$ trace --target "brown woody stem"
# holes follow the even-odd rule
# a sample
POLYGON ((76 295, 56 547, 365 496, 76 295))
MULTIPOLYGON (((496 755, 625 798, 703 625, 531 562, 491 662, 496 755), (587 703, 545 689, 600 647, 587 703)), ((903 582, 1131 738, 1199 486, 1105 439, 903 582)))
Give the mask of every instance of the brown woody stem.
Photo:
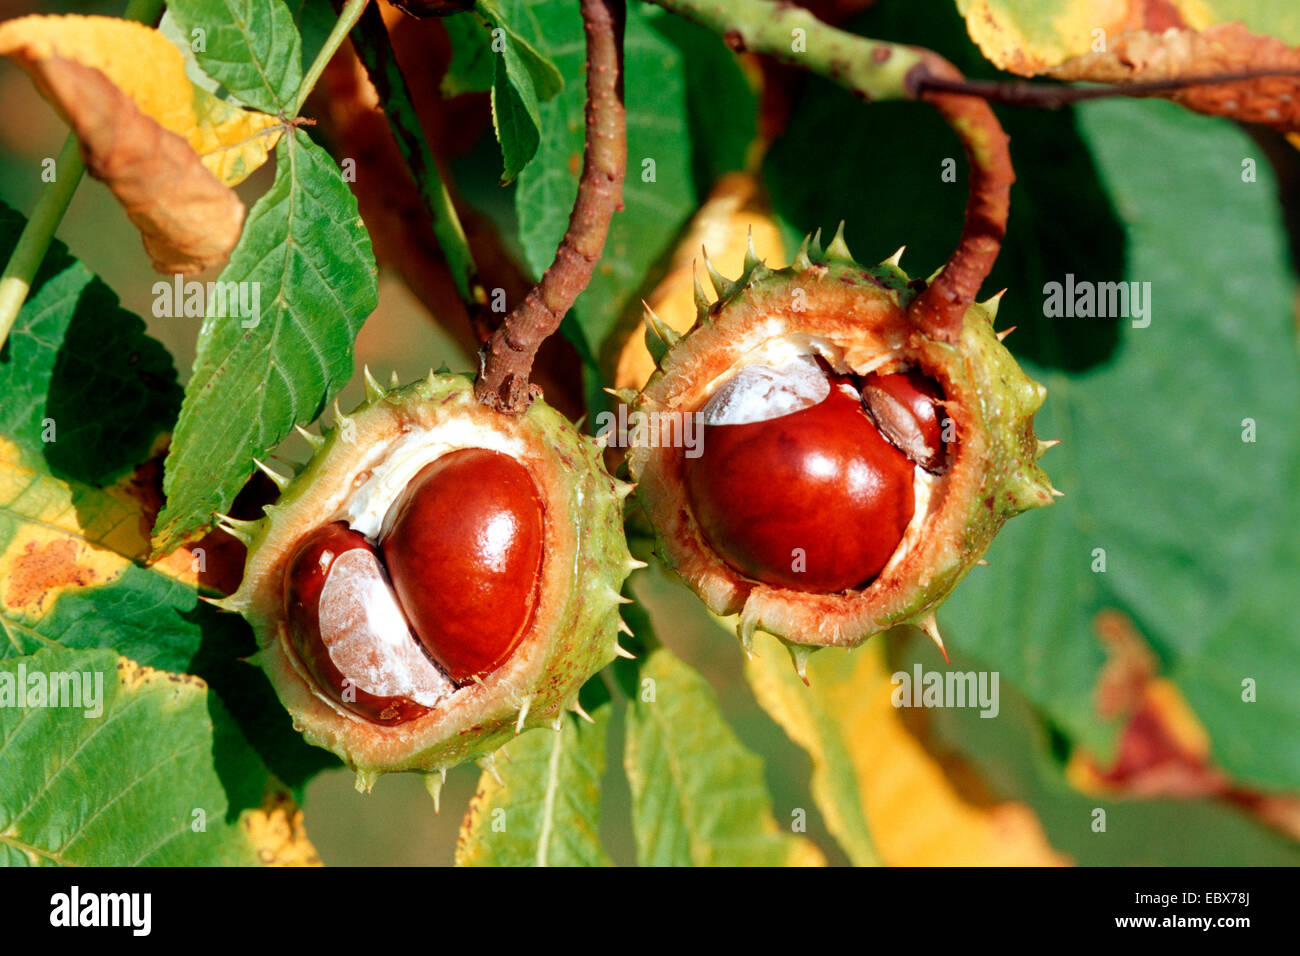
POLYGON ((930 80, 961 82, 963 77, 947 60, 932 51, 858 36, 829 26, 795 3, 772 0, 653 0, 660 5, 716 31, 733 50, 758 53, 826 77, 869 101, 919 99, 934 105, 960 137, 972 167, 970 192, 964 228, 956 251, 928 289, 914 303, 911 311, 921 329, 933 336, 951 341, 959 335, 963 316, 996 258, 1005 229, 1012 172, 1006 136, 987 102, 967 94, 927 89, 923 83, 930 80), (806 39, 802 45, 791 44, 793 35, 806 39))
POLYGON ((911 72, 907 80, 916 97, 934 106, 959 136, 971 168, 968 199, 962 232, 958 245, 941 271, 909 308, 912 319, 928 336, 955 342, 961 333, 964 316, 997 258, 1006 229, 1011 186, 1015 178, 1008 147, 1008 138, 986 99, 935 88, 934 81, 962 82, 962 75, 949 61, 930 51, 922 51, 922 61, 911 72))
POLYGON ((622 72, 625 0, 580 0, 587 48, 587 96, 584 164, 569 224, 552 264, 535 287, 495 331, 480 351, 480 373, 474 389, 480 402, 497 411, 518 415, 527 408, 537 390, 528 382, 536 352, 545 339, 557 330, 564 315, 587 284, 603 249, 611 217, 621 207, 626 154, 622 72))
POLYGON ((1170 79, 1095 86, 1052 85, 1022 81, 976 81, 933 76, 924 77, 917 82, 920 92, 947 92, 976 96, 993 103, 1048 109, 1055 109, 1078 102, 1123 96, 1133 97, 1152 96, 1200 86, 1222 85, 1278 76, 1300 76, 1300 70, 1265 69, 1264 70, 1188 76, 1170 79))

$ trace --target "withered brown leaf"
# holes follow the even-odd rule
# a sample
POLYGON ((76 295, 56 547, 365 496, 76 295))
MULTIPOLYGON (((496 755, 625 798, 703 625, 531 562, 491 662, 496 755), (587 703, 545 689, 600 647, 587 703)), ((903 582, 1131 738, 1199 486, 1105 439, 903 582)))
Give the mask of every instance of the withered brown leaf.
POLYGON ((1232 82, 1194 86, 1159 94, 1198 112, 1257 123, 1288 133, 1300 131, 1300 50, 1274 37, 1253 34, 1241 23, 1222 23, 1199 31, 1171 28, 1162 32, 1134 31, 1110 39, 1107 52, 1090 53, 1073 58, 1046 72, 1060 80, 1117 83, 1176 80, 1266 70, 1292 71, 1294 75, 1267 76, 1232 82))
POLYGON ((89 174, 107 184, 140 232, 155 269, 163 273, 193 273, 217 266, 226 259, 239 237, 245 210, 237 195, 205 168, 197 154, 182 137, 165 129, 138 109, 132 100, 97 69, 53 56, 29 67, 55 101, 66 105, 65 116, 78 137, 89 174))

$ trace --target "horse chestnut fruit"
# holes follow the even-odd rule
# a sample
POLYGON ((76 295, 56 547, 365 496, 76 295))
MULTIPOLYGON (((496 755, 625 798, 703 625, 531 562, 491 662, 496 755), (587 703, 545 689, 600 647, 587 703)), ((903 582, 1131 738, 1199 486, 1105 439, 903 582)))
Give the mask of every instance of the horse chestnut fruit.
POLYGON ((349 416, 335 411, 335 427, 315 438, 313 459, 292 480, 277 476, 284 490, 257 523, 222 518, 222 525, 247 542, 248 555, 239 591, 215 603, 245 615, 258 637, 258 652, 250 659, 264 669, 278 696, 308 741, 331 750, 356 771, 358 789, 368 790, 380 773, 397 771, 421 772, 435 796, 447 768, 470 759, 486 760, 507 740, 528 727, 555 726, 584 683, 618 654, 620 589, 634 566, 622 531, 623 499, 632 489, 604 471, 600 447, 540 399, 514 418, 493 412, 474 399, 472 377, 433 373, 423 383, 384 389, 367 377, 367 401, 349 416))
POLYGON ((428 652, 454 681, 461 683, 494 670, 511 654, 531 625, 536 603, 543 542, 543 507, 535 484, 522 464, 499 452, 477 448, 457 450, 430 463, 417 475, 398 504, 381 546, 399 601, 428 652))
POLYGON ((944 421, 940 411, 943 399, 937 383, 915 371, 891 374, 872 374, 867 376, 862 387, 862 398, 880 431, 913 461, 932 472, 941 472, 947 461, 944 421))
POLYGON ((790 649, 799 669, 818 646, 853 646, 898 624, 915 624, 939 642, 935 609, 981 557, 1004 522, 1013 515, 1051 503, 1055 491, 1036 461, 1050 444, 1036 440, 1032 422, 1046 391, 1024 374, 993 329, 997 299, 969 306, 956 340, 931 338, 908 312, 920 292, 893 257, 872 268, 853 261, 840 233, 825 250, 807 239, 790 267, 774 271, 749 252, 741 276, 728 281, 706 262, 715 300, 696 282, 696 323, 684 334, 647 311, 646 343, 658 367, 640 392, 622 395, 642 421, 696 415, 703 426, 702 451, 680 444, 634 444, 626 460, 664 560, 717 615, 737 615, 739 637, 747 647, 756 628, 778 636, 790 649))
POLYGON ((400 723, 422 716, 455 687, 426 657, 414 639, 394 599, 374 548, 360 535, 341 522, 331 522, 308 535, 288 563, 285 584, 285 613, 290 637, 303 664, 332 699, 356 713, 382 724, 400 723))
POLYGON ((835 384, 822 402, 792 413, 751 423, 704 425, 701 456, 684 460, 686 488, 693 512, 708 542, 730 565, 747 576, 770 585, 808 591, 831 592, 857 587, 875 578, 897 548, 914 511, 912 462, 881 436, 851 385, 835 384))

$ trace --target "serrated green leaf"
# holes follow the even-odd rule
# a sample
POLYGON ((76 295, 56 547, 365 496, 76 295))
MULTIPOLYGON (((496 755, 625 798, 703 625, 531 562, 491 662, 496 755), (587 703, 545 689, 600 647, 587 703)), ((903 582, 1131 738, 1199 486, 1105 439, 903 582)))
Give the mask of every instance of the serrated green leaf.
MULTIPOLYGON (((632 817, 639 864, 661 866, 741 866, 816 865, 824 863, 820 851, 808 839, 781 832, 773 816, 761 759, 745 748, 736 738, 717 707, 715 695, 705 679, 665 648, 656 648, 627 668, 633 672, 625 684, 633 696, 628 712, 624 762, 632 797, 632 817)), ((648 631, 649 621, 633 611, 638 636, 648 631)))
MULTIPOLYGON (((159 435, 171 426, 182 395, 171 358, 160 344, 146 335, 143 321, 120 307, 115 293, 69 254, 66 245, 54 239, 35 279, 32 290, 0 355, 0 432, 14 442, 30 462, 42 461, 51 473, 93 485, 108 484, 146 458, 159 435)), ((0 202, 0 261, 8 260, 26 220, 21 215, 0 202)))
POLYGON ((605 866, 610 862, 599 841, 601 787, 611 706, 610 698, 599 677, 584 686, 580 701, 594 722, 588 723, 572 713, 563 715, 559 732, 546 727, 529 730, 504 747, 495 764, 495 772, 484 771, 459 836, 455 863, 460 866, 605 866))
POLYGON ((496 0, 478 0, 475 7, 486 19, 490 26, 499 27, 505 31, 506 47, 507 52, 513 52, 518 66, 525 72, 511 71, 522 86, 525 73, 528 78, 539 102, 551 99, 564 88, 564 79, 555 64, 533 46, 522 32, 515 29, 496 0))
POLYGON ((483 21, 469 15, 453 18, 459 21, 452 34, 453 43, 460 43, 464 50, 453 53, 453 62, 444 81, 444 96, 468 89, 483 89, 482 82, 490 76, 491 100, 495 131, 502 150, 503 162, 502 185, 512 183, 536 153, 540 139, 539 103, 554 97, 563 88, 564 80, 556 66, 512 26, 511 18, 520 14, 521 10, 511 7, 504 8, 492 0, 477 0, 476 11, 483 21))
MULTIPOLYGON (((33 655, 0 662, 0 862, 9 865, 248 865, 263 862, 304 862, 316 856, 300 831, 277 845, 267 842, 263 800, 277 795, 276 785, 202 680, 142 668, 110 651, 46 648, 33 655)), ((289 816, 297 811, 280 796, 266 808, 289 816)))
POLYGON ((191 47, 195 46, 195 30, 202 37, 203 49, 194 48, 194 56, 205 73, 219 82, 243 104, 271 114, 292 110, 302 77, 301 40, 291 12, 283 0, 173 0, 168 7, 183 34, 191 38, 191 47))
POLYGON ((491 104, 495 130, 501 147, 503 160, 502 185, 512 182, 535 155, 540 141, 538 105, 535 91, 530 81, 519 81, 519 71, 522 67, 518 57, 509 46, 495 62, 491 96, 491 104))
POLYGON ((154 535, 159 549, 166 551, 211 522, 213 511, 226 511, 251 472, 253 457, 262 457, 287 436, 294 424, 314 420, 351 376, 354 337, 377 303, 376 268, 368 235, 358 215, 356 202, 331 158, 300 129, 277 146, 277 179, 253 208, 240 240, 218 281, 246 283, 260 292, 260 318, 208 316, 201 331, 195 365, 166 465, 166 503, 154 535))

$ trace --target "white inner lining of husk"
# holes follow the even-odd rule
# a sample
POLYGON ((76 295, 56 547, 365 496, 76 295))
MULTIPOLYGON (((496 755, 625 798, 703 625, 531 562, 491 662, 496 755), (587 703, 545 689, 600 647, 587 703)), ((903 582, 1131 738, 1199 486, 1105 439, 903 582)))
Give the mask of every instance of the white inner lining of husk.
POLYGON ((417 643, 375 554, 355 547, 335 557, 319 597, 318 613, 322 642, 336 668, 360 690, 381 698, 406 697, 430 707, 455 690, 455 686, 426 656, 417 643))
POLYGON ((389 521, 392 507, 418 472, 431 462, 450 452, 468 448, 482 448, 499 452, 519 460, 526 458, 525 443, 521 440, 461 419, 452 419, 428 428, 415 429, 379 449, 369 475, 351 494, 339 517, 372 542, 377 541, 389 521))

